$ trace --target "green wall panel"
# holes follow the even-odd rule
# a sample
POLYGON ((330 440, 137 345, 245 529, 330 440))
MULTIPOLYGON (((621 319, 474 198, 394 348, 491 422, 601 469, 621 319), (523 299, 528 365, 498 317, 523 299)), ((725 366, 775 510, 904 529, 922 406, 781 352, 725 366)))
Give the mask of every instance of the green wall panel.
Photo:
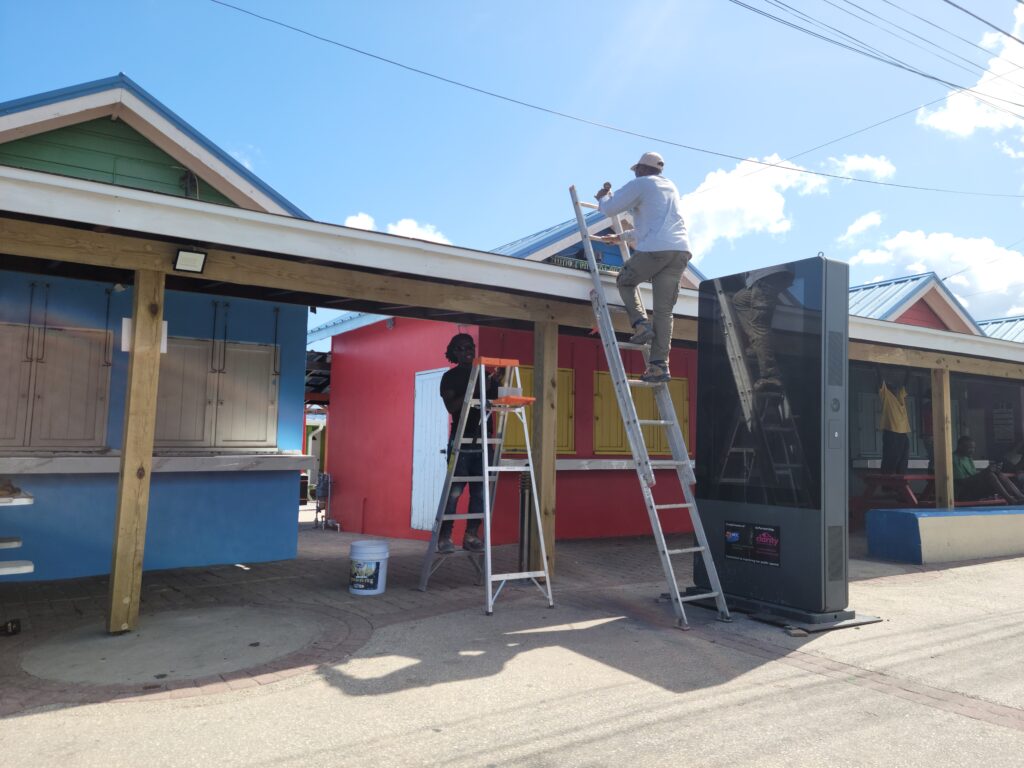
POLYGON ((124 122, 102 118, 92 121, 13 141, 0 146, 0 164, 122 186, 184 197, 189 196, 207 202, 235 205, 200 178, 197 189, 186 195, 185 176, 187 169, 124 122))

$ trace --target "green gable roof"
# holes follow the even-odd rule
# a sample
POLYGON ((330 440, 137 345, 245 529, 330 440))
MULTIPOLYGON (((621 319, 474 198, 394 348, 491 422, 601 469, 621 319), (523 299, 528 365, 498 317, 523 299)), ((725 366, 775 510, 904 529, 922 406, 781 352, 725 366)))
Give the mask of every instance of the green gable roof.
POLYGON ((230 200, 190 172, 173 158, 122 121, 100 118, 90 121, 0 144, 0 164, 26 169, 53 173, 87 180, 104 182, 132 188, 197 199, 207 202, 234 205, 230 200))

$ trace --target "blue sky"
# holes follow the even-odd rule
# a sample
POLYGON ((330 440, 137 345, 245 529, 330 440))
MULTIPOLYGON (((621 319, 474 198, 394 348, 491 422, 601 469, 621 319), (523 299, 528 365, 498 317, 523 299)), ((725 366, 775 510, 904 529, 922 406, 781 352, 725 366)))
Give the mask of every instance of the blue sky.
MULTIPOLYGON (((644 150, 659 150, 685 201, 698 267, 712 276, 818 254, 851 262, 852 284, 930 270, 938 273, 978 320, 1024 311, 1024 47, 941 0, 789 0, 806 17, 800 20, 769 0, 743 0, 755 8, 837 37, 843 33, 927 74, 986 93, 987 104, 942 84, 810 37, 727 0, 588 2, 282 2, 232 0, 241 7, 359 49, 518 100, 649 136, 645 139, 562 118, 439 82, 262 21, 207 0, 97 0, 93 2, 0 0, 0 102, 123 72, 317 220, 370 227, 488 250, 571 217, 567 185, 591 194, 607 179, 617 186, 630 178, 629 167, 644 150), (792 160, 800 168, 871 180, 1018 197, 985 197, 894 188, 771 169, 672 145, 684 145, 772 163, 904 113, 910 113, 792 160), (856 19, 844 10, 869 19, 906 40, 856 19)), ((960 6, 1024 39, 1024 4, 1015 0, 959 0, 960 6)))

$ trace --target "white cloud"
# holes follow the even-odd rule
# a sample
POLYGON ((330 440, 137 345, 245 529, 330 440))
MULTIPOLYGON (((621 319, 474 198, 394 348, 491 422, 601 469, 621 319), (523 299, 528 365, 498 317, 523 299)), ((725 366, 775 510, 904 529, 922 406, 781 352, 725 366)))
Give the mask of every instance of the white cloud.
MULTIPOLYGON (((987 129, 995 133, 1007 130, 1024 130, 1024 120, 1010 113, 1017 110, 997 99, 1005 99, 1015 103, 1020 101, 1020 88, 1024 83, 1024 46, 1006 36, 989 33, 983 39, 982 44, 997 54, 989 60, 987 68, 972 89, 988 97, 987 103, 979 101, 972 93, 954 92, 942 106, 934 110, 920 109, 916 119, 918 123, 956 136, 966 137, 981 129, 987 129), (1005 107, 1008 111, 994 107, 989 104, 1005 107)), ((1024 37, 1024 4, 1015 6, 1013 34, 1017 37, 1024 37)))
POLYGON ((1024 253, 999 246, 988 238, 967 238, 948 233, 927 233, 919 231, 903 231, 879 244, 876 250, 863 250, 851 260, 851 265, 859 263, 869 264, 890 263, 889 276, 935 272, 941 278, 948 275, 947 286, 956 289, 956 297, 972 304, 972 314, 981 319, 1005 315, 1012 307, 1019 304, 1021 295, 1024 291, 1024 253))
POLYGON ((1024 305, 1011 305, 1006 311, 1006 316, 1011 317, 1024 315, 1024 305))
POLYGON ((375 221, 373 217, 363 211, 349 216, 345 219, 344 226, 358 229, 371 230, 375 230, 375 221))
POLYGON ((420 224, 413 219, 409 218, 404 218, 395 223, 387 225, 387 232, 390 234, 447 244, 451 243, 433 224, 420 224))
POLYGON ((960 274, 955 274, 947 278, 945 281, 947 285, 955 285, 969 288, 971 284, 969 279, 962 273, 960 274))
POLYGON ((254 171, 255 158, 261 155, 261 150, 257 147, 248 143, 244 147, 230 150, 229 154, 249 171, 254 171))
POLYGON ((886 250, 875 250, 863 249, 850 259, 850 265, 867 264, 887 264, 893 262, 893 254, 886 250))
POLYGON ((873 211, 863 215, 853 222, 849 226, 844 234, 837 238, 837 242, 843 244, 849 244, 859 235, 871 228, 879 226, 882 220, 881 214, 877 211, 873 211))
MULTIPOLYGON (((743 160, 731 171, 721 170, 709 173, 697 189, 682 198, 691 236, 691 246, 697 263, 721 239, 732 241, 753 233, 783 234, 791 229, 792 221, 786 216, 784 192, 792 191, 802 195, 827 191, 827 178, 799 172, 802 168, 791 164, 778 168, 770 168, 743 160)), ((780 163, 782 158, 775 154, 762 159, 768 163, 780 163)))
MULTIPOLYGON (((433 224, 420 224, 412 218, 402 218, 398 222, 386 224, 386 230, 389 234, 447 244, 451 243, 433 224)), ((376 230, 376 225, 374 217, 364 212, 360 212, 345 218, 344 226, 367 230, 376 230)))
POLYGON ((876 180, 885 180, 895 175, 895 166, 885 156, 857 155, 846 155, 841 158, 830 157, 829 162, 837 174, 845 176, 852 176, 862 178, 866 176, 876 180))
MULTIPOLYGON (((1000 141, 996 143, 997 148, 1004 154, 1013 159, 1024 159, 1024 149, 1020 150, 1014 149, 1009 143, 1000 141)), ((1021 138, 1021 143, 1024 144, 1024 135, 1021 138)))

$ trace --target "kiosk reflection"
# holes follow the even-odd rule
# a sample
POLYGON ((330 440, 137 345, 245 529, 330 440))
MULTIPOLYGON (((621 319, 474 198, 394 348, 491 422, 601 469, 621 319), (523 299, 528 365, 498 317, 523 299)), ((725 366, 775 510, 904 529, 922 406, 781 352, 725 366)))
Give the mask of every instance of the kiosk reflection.
POLYGON ((713 280, 713 292, 702 292, 702 301, 714 300, 714 307, 705 306, 701 321, 715 323, 714 343, 710 361, 715 385, 710 393, 713 403, 714 436, 710 453, 698 457, 698 465, 706 469, 700 495, 716 499, 798 507, 819 507, 820 477, 810 468, 817 465, 817 457, 808 455, 804 445, 815 446, 820 425, 820 377, 805 373, 821 369, 821 275, 797 262, 713 280))

